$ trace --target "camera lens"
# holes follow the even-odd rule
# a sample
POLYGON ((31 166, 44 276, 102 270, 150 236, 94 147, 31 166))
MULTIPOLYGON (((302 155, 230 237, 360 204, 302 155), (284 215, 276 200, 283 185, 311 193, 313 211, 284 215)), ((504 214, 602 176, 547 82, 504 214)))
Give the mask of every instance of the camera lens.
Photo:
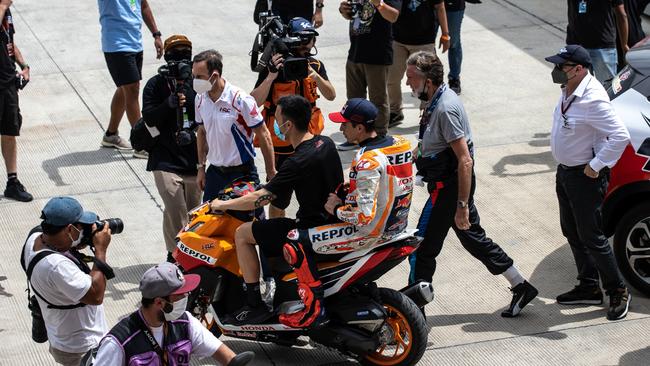
POLYGON ((97 227, 97 230, 103 230, 104 226, 104 225, 108 225, 109 229, 111 230, 111 234, 117 234, 122 233, 123 229, 124 229, 124 225, 122 220, 118 218, 110 218, 98 222, 96 223, 97 227))

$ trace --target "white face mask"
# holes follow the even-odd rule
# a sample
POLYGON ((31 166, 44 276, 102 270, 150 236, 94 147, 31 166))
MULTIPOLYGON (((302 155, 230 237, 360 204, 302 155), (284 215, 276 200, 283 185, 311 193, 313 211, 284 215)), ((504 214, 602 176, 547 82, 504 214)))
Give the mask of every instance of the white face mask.
POLYGON ((164 316, 167 321, 172 321, 177 319, 185 312, 188 300, 188 296, 186 296, 181 299, 175 302, 173 302, 173 308, 171 312, 169 313, 164 313, 164 316))
POLYGON ((211 83, 208 78, 208 80, 199 79, 194 77, 193 82, 193 88, 197 94, 201 94, 207 92, 211 90, 214 83, 211 83))
POLYGON ((80 233, 77 240, 74 240, 70 234, 68 232, 68 235, 72 242, 71 244, 71 248, 73 248, 77 247, 80 243, 83 237, 83 231, 81 231, 74 226, 71 226, 80 233))

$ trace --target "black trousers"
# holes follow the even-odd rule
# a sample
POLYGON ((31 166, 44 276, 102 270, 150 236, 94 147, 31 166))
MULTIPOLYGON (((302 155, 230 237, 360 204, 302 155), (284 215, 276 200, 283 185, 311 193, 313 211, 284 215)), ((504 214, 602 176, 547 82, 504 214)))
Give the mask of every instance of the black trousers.
POLYGON ((514 262, 502 249, 486 235, 485 230, 481 227, 479 214, 473 200, 476 184, 474 173, 472 171, 472 178, 470 196, 468 201, 470 228, 466 230, 459 230, 456 226, 454 220, 457 207, 458 193, 458 181, 456 175, 444 182, 433 182, 429 184, 430 197, 425 205, 418 223, 418 235, 424 238, 419 248, 410 259, 411 263, 411 273, 409 281, 413 282, 419 280, 431 281, 436 269, 436 258, 441 251, 445 239, 450 228, 454 230, 463 247, 473 256, 482 262, 493 275, 497 275, 506 271, 514 262))
POLYGON ((609 178, 608 170, 602 171, 598 178, 594 179, 583 174, 584 166, 571 168, 566 168, 560 165, 557 169, 556 180, 556 191, 559 203, 561 228, 563 234, 567 239, 573 253, 578 272, 578 279, 582 285, 598 286, 600 274, 605 289, 609 291, 625 287, 622 277, 617 265, 611 248, 602 230, 602 203, 607 189, 609 178))

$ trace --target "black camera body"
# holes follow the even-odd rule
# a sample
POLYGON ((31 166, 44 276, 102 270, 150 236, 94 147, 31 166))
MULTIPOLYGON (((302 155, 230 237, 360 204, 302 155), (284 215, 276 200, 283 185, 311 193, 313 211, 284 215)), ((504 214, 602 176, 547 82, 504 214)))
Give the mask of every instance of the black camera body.
MULTIPOLYGON (((174 92, 177 94, 183 91, 183 85, 185 81, 191 79, 192 75, 192 62, 189 60, 168 60, 167 64, 162 66, 158 69, 158 73, 172 82, 175 88, 174 92)), ((196 136, 194 132, 196 125, 188 120, 187 115, 186 107, 177 106, 177 129, 175 137, 177 145, 182 146, 186 146, 191 144, 196 140, 196 136)))
POLYGON ((171 60, 173 61, 168 61, 166 65, 163 65, 158 69, 158 73, 162 76, 169 79, 180 80, 185 80, 189 79, 192 75, 192 62, 189 60, 171 60))
POLYGON ((348 3, 351 8, 350 16, 354 19, 355 18, 359 18, 360 15, 363 8, 363 3, 357 0, 348 0, 348 3))
POLYGON ((91 224, 87 224, 83 225, 83 237, 81 241, 80 245, 86 245, 90 247, 94 247, 93 241, 92 241, 95 234, 96 233, 103 230, 105 225, 108 225, 112 235, 123 233, 124 225, 122 220, 118 218, 108 218, 110 219, 98 220, 91 224), (93 230, 93 225, 95 225, 97 229, 93 230))
POLYGON ((256 72, 260 72, 266 68, 273 72, 279 71, 282 75, 283 79, 288 81, 293 80, 300 80, 306 78, 309 73, 308 59, 304 57, 298 57, 292 56, 290 50, 301 45, 302 41, 301 37, 291 37, 288 33, 288 26, 282 24, 280 17, 272 14, 272 12, 263 12, 259 14, 260 24, 260 30, 256 36, 251 55, 251 69, 256 72), (284 60, 283 66, 280 70, 276 70, 271 60, 273 54, 281 54, 284 60), (262 55, 259 56, 260 50, 263 50, 262 55))

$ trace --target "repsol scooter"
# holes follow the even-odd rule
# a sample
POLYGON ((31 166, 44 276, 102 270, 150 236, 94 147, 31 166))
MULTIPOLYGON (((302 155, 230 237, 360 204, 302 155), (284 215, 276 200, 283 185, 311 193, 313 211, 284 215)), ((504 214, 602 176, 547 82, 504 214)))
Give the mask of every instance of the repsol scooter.
MULTIPOLYGON (((185 273, 195 273, 201 275, 201 283, 188 299, 188 309, 214 334, 291 346, 305 345, 304 335, 310 339, 310 343, 333 349, 366 365, 414 365, 421 359, 427 343, 427 328, 425 319, 419 308, 433 300, 433 289, 431 283, 419 282, 399 291, 376 286, 376 281, 414 252, 421 240, 410 233, 404 233, 373 248, 341 255, 317 257, 319 271, 325 294, 324 302, 329 320, 326 324, 312 329, 292 328, 278 322, 278 315, 300 311, 304 305, 298 300, 296 275, 282 258, 269 260, 277 285, 273 303, 274 317, 264 324, 248 324, 237 326, 222 322, 226 315, 232 313, 244 305, 245 293, 234 244, 234 234, 237 227, 254 217, 248 212, 211 213, 209 204, 205 203, 189 212, 189 222, 177 235, 177 247, 172 255, 185 273)), ((255 188, 251 183, 239 181, 225 190, 220 199, 230 199, 252 192, 255 188)))

